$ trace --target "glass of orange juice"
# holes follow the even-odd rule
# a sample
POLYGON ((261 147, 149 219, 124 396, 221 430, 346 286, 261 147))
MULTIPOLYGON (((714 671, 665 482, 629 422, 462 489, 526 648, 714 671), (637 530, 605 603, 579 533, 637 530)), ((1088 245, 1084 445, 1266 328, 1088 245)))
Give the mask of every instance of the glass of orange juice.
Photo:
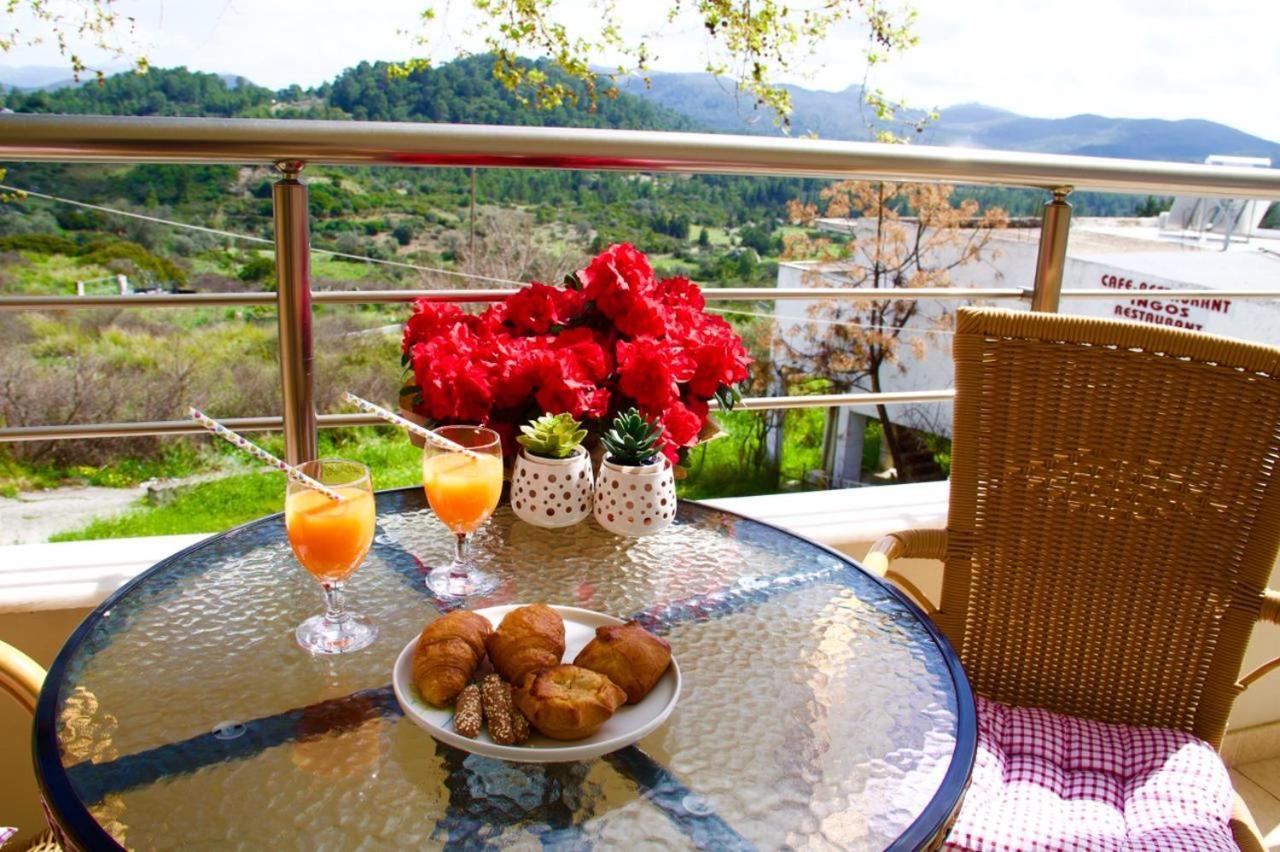
POLYGON ((295 631, 297 642, 312 654, 339 654, 362 649, 374 641, 378 630, 367 618, 350 612, 345 607, 344 584, 363 562, 373 540, 375 524, 375 506, 369 469, 360 463, 337 459, 322 459, 298 465, 302 472, 339 493, 344 499, 337 501, 303 484, 289 480, 286 493, 285 516, 287 535, 294 553, 300 564, 320 581, 325 596, 326 612, 307 619, 295 631))
POLYGON ((495 578, 477 569, 467 555, 467 537, 487 521, 498 504, 503 484, 502 450, 499 435, 491 429, 477 426, 444 426, 433 431, 467 451, 444 449, 429 442, 424 446, 423 467, 424 487, 429 504, 437 516, 455 536, 455 555, 451 564, 431 570, 427 578, 427 586, 438 595, 459 597, 490 594, 497 586, 495 578))

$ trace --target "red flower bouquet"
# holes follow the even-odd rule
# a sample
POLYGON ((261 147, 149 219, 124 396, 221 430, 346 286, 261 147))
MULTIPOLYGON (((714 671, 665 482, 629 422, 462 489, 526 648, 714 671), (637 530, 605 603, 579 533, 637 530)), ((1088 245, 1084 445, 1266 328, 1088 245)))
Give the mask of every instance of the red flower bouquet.
POLYGON ((609 247, 558 288, 535 282, 478 314, 468 314, 453 304, 418 300, 403 333, 404 362, 416 381, 407 388, 415 412, 436 423, 481 423, 500 432, 510 452, 518 425, 541 414, 567 412, 597 431, 599 422, 633 406, 663 426, 663 453, 677 464, 706 428, 712 398, 731 405, 735 385, 747 378, 750 360, 739 337, 722 317, 707 313, 700 288, 685 278, 656 279, 645 255, 627 243, 609 247))

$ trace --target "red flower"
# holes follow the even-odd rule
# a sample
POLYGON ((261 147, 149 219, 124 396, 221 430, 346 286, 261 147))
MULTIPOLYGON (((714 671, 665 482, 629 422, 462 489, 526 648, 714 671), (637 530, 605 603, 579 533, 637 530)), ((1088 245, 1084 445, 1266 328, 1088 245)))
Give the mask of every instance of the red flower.
POLYGON ((685 277, 672 277, 664 280, 658 284, 657 289, 658 297, 666 307, 688 307, 701 312, 705 306, 705 299, 699 287, 685 277))
POLYGON ((632 337, 644 336, 657 337, 663 336, 667 330, 666 318, 660 302, 634 290, 621 291, 608 303, 608 307, 601 305, 601 312, 612 319, 619 332, 632 337))
POLYGON ((608 338, 586 327, 580 326, 563 332, 555 338, 552 347, 557 353, 557 357, 571 359, 580 373, 590 381, 599 383, 604 381, 613 370, 614 364, 609 351, 605 348, 608 338))
POLYGON ((578 279, 583 285, 586 298, 599 304, 609 301, 617 292, 631 290, 640 291, 650 288, 654 280, 653 272, 645 255, 630 244, 614 244, 591 261, 587 268, 578 272, 578 279))
POLYGON ((516 425, 545 410, 598 421, 632 404, 663 425, 662 453, 675 462, 684 448, 695 445, 708 418, 708 402, 722 388, 747 378, 750 361, 737 334, 723 318, 706 312, 704 296, 696 285, 681 276, 657 282, 645 256, 631 245, 613 245, 576 274, 582 289, 532 284, 478 314, 468 314, 453 304, 419 301, 406 325, 403 343, 423 399, 417 410, 435 422, 480 422, 499 430, 509 451, 516 425))
POLYGON ((663 438, 679 447, 692 447, 696 442, 705 422, 705 418, 677 400, 668 407, 662 419, 664 429, 663 438))
POLYGON ((668 404, 679 396, 677 380, 666 350, 653 338, 629 342, 621 340, 617 342, 618 379, 618 389, 625 395, 635 401, 640 408, 647 412, 659 412, 665 410, 668 404))
POLYGON ((408 353, 416 343, 428 341, 437 334, 446 330, 464 313, 457 305, 432 301, 425 299, 417 299, 413 304, 413 313, 405 325, 402 343, 402 352, 408 353))
POLYGON ((581 291, 552 287, 534 282, 506 299, 506 322, 518 333, 546 334, 553 326, 569 324, 581 314, 586 302, 586 297, 581 291))

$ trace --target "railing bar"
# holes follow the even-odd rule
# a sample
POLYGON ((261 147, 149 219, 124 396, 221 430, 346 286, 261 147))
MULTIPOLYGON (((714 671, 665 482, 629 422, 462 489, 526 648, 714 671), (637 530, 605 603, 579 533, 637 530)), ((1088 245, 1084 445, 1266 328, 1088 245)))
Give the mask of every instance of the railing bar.
POLYGON ((230 119, 14 114, 0 116, 0 160, 21 161, 269 164, 281 160, 302 160, 313 164, 533 168, 879 179, 1055 188, 1063 186, 1125 193, 1273 199, 1280 198, 1280 170, 941 147, 717 134, 568 128, 270 119, 230 119))
MULTIPOLYGON (((92 424, 50 425, 0 428, 0 442, 158 436, 204 433, 203 427, 193 421, 175 420, 171 421, 147 421, 92 424)), ((234 430, 246 432, 279 431, 283 430, 283 420, 280 416, 266 417, 219 418, 219 422, 234 430)), ((318 425, 323 428, 333 428, 353 426, 379 425, 384 422, 375 416, 359 413, 322 415, 318 416, 318 425)))
POLYGON ((1280 289, 1193 289, 1099 290, 1085 288, 1062 289, 1061 298, 1074 298, 1103 300, 1110 299, 1122 300, 1144 298, 1150 298, 1180 300, 1189 298, 1270 299, 1280 298, 1280 289))
MULTIPOLYGON (((951 288, 862 290, 850 288, 803 289, 799 288, 734 288, 708 289, 703 292, 708 301, 810 301, 817 300, 870 301, 888 299, 908 301, 927 300, 952 301, 980 300, 989 301, 1020 301, 1030 298, 1030 288, 957 288, 951 288)), ((172 294, 113 296, 18 296, 0 297, 0 311, 49 310, 86 310, 118 307, 139 309, 226 306, 275 306, 276 296, 270 293, 217 293, 213 294, 172 294)), ((420 298, 457 303, 484 303, 498 301, 512 294, 516 290, 435 290, 312 291, 313 304, 389 304, 408 303, 420 298)), ((1126 300, 1138 298, 1196 299, 1280 299, 1280 289, 1221 289, 1117 290, 1073 288, 1061 290, 1061 298, 1100 300, 1126 300)))
MULTIPOLYGON (((51 440, 116 438, 194 434, 202 434, 204 430, 200 424, 187 420, 29 426, 0 428, 0 443, 51 440)), ((901 404, 947 402, 953 398, 954 390, 944 390, 775 397, 745 397, 736 407, 746 410, 813 408, 847 405, 901 404)), ((282 417, 243 417, 239 418, 220 418, 219 422, 237 431, 251 432, 283 430, 282 417)), ((383 421, 375 416, 360 413, 319 414, 318 427, 325 428, 382 425, 383 421)))

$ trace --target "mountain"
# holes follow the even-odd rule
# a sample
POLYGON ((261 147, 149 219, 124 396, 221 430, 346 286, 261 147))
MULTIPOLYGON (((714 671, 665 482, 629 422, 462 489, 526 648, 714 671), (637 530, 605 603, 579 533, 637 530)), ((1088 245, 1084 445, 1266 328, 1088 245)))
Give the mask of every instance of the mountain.
MULTIPOLYGON (((365 121, 401 121, 682 130, 704 129, 706 125, 641 98, 625 94, 615 98, 601 98, 595 109, 589 108, 586 98, 546 111, 525 107, 492 76, 492 57, 476 56, 417 71, 405 77, 391 77, 387 62, 361 63, 320 86, 308 90, 295 86, 276 92, 234 75, 197 72, 182 68, 152 68, 147 74, 121 73, 106 78, 103 84, 68 85, 60 88, 0 91, 0 106, 18 112, 153 116, 272 117, 346 119, 365 121)), ((535 63, 551 81, 563 81, 580 92, 581 87, 546 63, 535 63)))
MULTIPOLYGON (((1210 154, 1267 157, 1280 167, 1280 145, 1218 123, 1201 120, 1132 119, 1085 115, 1057 119, 1033 118, 975 103, 947 108, 912 141, 925 144, 1142 159, 1155 159, 1201 163, 1210 154)), ((756 108, 750 95, 736 93, 732 83, 705 73, 652 74, 649 87, 634 77, 624 82, 623 90, 699 120, 718 132, 781 135, 768 112, 756 108)), ((866 140, 869 135, 863 120, 861 88, 853 85, 838 93, 788 86, 793 102, 792 135, 811 133, 827 139, 866 140)), ((916 119, 921 113, 907 111, 902 117, 916 119)))
POLYGON ((0 87, 28 90, 60 88, 75 85, 72 73, 66 66, 20 66, 16 67, 0 67, 0 87))

